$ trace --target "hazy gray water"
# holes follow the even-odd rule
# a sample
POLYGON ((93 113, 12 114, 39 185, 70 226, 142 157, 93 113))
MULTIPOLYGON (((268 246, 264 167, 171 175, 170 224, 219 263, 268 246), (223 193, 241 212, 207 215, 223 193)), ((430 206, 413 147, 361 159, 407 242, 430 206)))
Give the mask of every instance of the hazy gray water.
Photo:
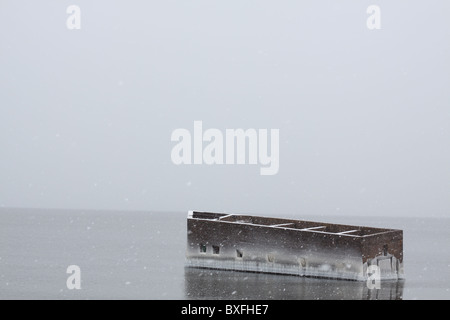
POLYGON ((186 243, 186 213, 81 211, 51 210, 0 209, 0 299, 7 299, 322 299, 450 299, 450 257, 448 247, 450 242, 449 219, 423 218, 314 217, 306 216, 295 217, 322 221, 404 229, 405 280, 401 282, 383 282, 381 290, 369 290, 364 283, 336 280, 328 280, 250 273, 191 269, 183 267, 186 243), (77 265, 81 268, 82 290, 68 290, 66 286, 67 275, 66 270, 69 265, 77 265))

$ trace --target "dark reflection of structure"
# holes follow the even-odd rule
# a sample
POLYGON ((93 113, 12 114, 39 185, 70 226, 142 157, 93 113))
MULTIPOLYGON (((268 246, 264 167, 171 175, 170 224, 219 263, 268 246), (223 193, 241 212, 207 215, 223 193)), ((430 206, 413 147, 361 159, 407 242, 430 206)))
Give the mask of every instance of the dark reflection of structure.
POLYGON ((330 300, 340 299, 347 300, 402 300, 404 281, 382 281, 379 289, 369 289, 366 282, 321 279, 293 276, 243 272, 202 269, 185 267, 185 299, 235 299, 266 300, 270 299, 283 300, 315 300, 319 299, 330 300))

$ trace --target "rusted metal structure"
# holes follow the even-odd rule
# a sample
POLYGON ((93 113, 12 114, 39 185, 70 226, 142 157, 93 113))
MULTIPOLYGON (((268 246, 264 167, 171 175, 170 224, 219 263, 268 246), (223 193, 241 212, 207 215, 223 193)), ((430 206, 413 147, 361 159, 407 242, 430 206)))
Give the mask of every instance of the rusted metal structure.
POLYGON ((187 266, 205 268, 285 274, 366 281, 368 277, 369 266, 374 265, 378 266, 381 280, 403 279, 403 230, 398 230, 346 225, 267 217, 190 211, 187 220, 187 243, 186 262, 187 266))

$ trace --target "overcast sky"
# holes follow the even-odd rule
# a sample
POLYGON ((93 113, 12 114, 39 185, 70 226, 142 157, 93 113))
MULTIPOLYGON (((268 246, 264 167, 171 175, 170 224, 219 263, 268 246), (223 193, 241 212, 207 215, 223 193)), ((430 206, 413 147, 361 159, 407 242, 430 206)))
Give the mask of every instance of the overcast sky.
POLYGON ((379 1, 322 0, 300 1, 185 0, 173 1, 24 1, 2 0, 0 4, 0 207, 19 207, 186 211, 192 209, 233 212, 306 214, 450 216, 450 9, 450 1, 379 1), (280 129, 280 167, 277 175, 261 176, 258 165, 174 165, 171 159, 171 133, 179 127, 193 131, 194 120, 203 120, 203 127, 222 130, 235 128, 280 129), (381 30, 368 30, 366 8, 372 4, 381 7, 381 30), (68 30, 66 7, 75 4, 81 8, 81 30, 68 30))

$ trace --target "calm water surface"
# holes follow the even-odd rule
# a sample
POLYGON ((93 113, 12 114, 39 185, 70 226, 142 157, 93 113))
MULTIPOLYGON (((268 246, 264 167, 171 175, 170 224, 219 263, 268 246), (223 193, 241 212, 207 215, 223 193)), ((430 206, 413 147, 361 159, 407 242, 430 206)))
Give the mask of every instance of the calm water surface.
POLYGON ((151 212, 86 211, 20 209, 1 209, 0 210, 0 299, 450 299, 450 245, 449 219, 425 218, 327 217, 297 216, 293 218, 339 223, 404 229, 405 282, 382 282, 380 290, 369 290, 365 283, 339 280, 330 280, 252 273, 193 269, 183 267, 186 243, 186 213, 151 212), (69 265, 77 265, 81 268, 82 290, 68 290, 66 284, 68 276, 66 270, 69 265))

